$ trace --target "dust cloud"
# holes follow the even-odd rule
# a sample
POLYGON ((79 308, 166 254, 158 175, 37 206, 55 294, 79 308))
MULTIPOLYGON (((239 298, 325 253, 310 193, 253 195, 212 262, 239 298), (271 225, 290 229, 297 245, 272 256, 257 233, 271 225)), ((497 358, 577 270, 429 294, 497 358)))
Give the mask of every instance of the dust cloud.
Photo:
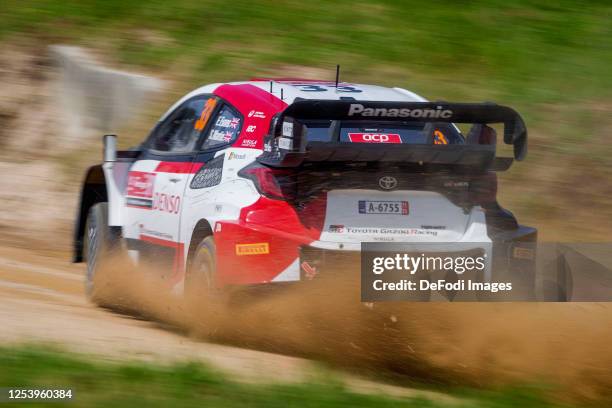
POLYGON ((608 345, 612 334, 612 305, 601 303, 423 303, 393 302, 366 304, 360 302, 359 279, 348 279, 356 273, 349 267, 297 286, 260 287, 227 290, 219 293, 205 294, 197 302, 189 304, 179 295, 173 294, 159 277, 164 273, 151 267, 135 269, 123 260, 113 259, 104 270, 98 302, 103 305, 171 324, 193 337, 242 347, 319 359, 331 364, 404 383, 423 382, 445 386, 501 387, 532 383, 550 387, 553 398, 586 401, 612 401, 612 351, 608 345))

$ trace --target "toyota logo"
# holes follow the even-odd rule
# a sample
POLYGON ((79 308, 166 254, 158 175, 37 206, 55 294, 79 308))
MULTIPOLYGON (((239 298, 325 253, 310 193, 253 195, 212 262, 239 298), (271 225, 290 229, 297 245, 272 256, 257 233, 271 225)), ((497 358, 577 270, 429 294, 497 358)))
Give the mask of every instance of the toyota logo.
POLYGON ((379 186, 384 190, 391 190, 397 187, 398 182, 396 178, 391 176, 384 176, 379 179, 379 186))

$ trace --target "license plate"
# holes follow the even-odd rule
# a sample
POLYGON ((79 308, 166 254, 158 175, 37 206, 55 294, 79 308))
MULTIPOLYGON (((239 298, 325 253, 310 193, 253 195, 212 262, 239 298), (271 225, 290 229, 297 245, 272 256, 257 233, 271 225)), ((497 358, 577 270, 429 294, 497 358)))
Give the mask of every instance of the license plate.
POLYGON ((376 201, 360 200, 358 202, 359 214, 384 214, 409 215, 409 205, 408 201, 376 201))

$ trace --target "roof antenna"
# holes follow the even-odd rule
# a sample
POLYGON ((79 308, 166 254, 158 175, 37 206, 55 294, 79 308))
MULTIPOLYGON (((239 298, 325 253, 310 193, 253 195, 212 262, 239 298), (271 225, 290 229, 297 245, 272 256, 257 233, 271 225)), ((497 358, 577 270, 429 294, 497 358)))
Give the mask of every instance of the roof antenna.
POLYGON ((283 92, 283 88, 281 88, 280 93, 281 100, 285 99, 284 98, 283 92))
POLYGON ((338 65, 337 63, 336 70, 336 72, 335 87, 337 91, 339 81, 340 67, 339 63, 338 65))
POLYGON ((273 81, 270 81, 269 86, 270 84, 270 92, 272 95, 273 91, 273 81))

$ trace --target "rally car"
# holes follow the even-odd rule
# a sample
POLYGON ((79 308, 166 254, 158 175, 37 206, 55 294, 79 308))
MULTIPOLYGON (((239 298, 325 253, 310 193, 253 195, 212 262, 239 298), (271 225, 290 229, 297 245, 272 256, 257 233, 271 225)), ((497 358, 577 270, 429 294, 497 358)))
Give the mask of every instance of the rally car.
POLYGON ((184 96, 164 114, 140 146, 126 151, 115 151, 116 136, 105 135, 105 163, 90 167, 83 182, 74 238, 74 261, 87 261, 87 290, 95 297, 101 262, 114 250, 124 251, 134 263, 152 262, 166 272, 161 277, 169 287, 191 293, 236 285, 248 285, 311 280, 325 273, 329 255, 359 256, 362 242, 461 243, 488 253, 487 280, 497 265, 526 271, 525 262, 533 263, 534 254, 526 244, 536 240, 536 229, 519 225, 513 215, 496 203, 497 171, 504 171, 513 161, 525 158, 527 134, 523 120, 513 109, 490 103, 476 104, 429 102, 407 89, 310 80, 262 78, 244 82, 205 85, 184 96), (496 157, 497 135, 493 124, 503 125, 503 142, 513 146, 515 159, 496 157))

